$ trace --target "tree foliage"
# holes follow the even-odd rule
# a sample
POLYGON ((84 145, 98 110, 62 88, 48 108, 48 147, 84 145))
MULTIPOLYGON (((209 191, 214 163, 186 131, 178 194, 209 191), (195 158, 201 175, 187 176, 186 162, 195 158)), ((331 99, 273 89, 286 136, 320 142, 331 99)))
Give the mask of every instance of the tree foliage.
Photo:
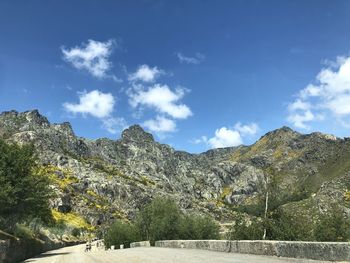
POLYGON ((107 233, 104 239, 105 245, 105 246, 109 248, 113 245, 117 247, 118 249, 119 245, 124 245, 125 248, 129 247, 131 243, 139 240, 138 232, 133 224, 127 223, 120 221, 115 221, 110 228, 107 233))
POLYGON ((139 213, 136 222, 136 224, 139 230, 141 237, 146 240, 150 240, 153 244, 157 240, 161 240, 176 239, 180 238, 180 230, 181 218, 182 214, 179 208, 175 202, 170 199, 166 198, 155 198, 152 202, 146 205, 139 213))
POLYGON ((51 218, 51 212, 49 208, 49 199, 52 195, 52 191, 49 187, 49 179, 35 172, 37 170, 36 159, 33 145, 28 145, 20 146, 16 144, 8 144, 0 139, 0 216, 4 225, 1 227, 8 228, 14 227, 15 223, 32 218, 39 218, 46 222, 48 222, 51 218))
POLYGON ((318 241, 323 241, 346 242, 350 240, 350 222, 344 218, 344 216, 340 209, 334 208, 330 214, 325 215, 321 216, 319 221, 316 226, 315 231, 315 239, 318 241))
POLYGON ((234 223, 231 228, 228 234, 227 233, 227 238, 233 240, 257 240, 261 239, 263 235, 264 223, 261 219, 259 222, 258 218, 252 218, 249 223, 242 214, 237 214, 234 218, 234 223))
POLYGON ((209 217, 196 214, 184 214, 176 203, 172 200, 168 198, 155 198, 153 201, 143 207, 138 214, 134 223, 135 224, 129 224, 118 221, 113 225, 110 228, 105 236, 105 242, 108 248, 111 245, 115 245, 118 247, 121 243, 128 247, 130 242, 138 240, 150 240, 151 244, 158 240, 191 239, 219 239, 219 226, 214 220, 209 217))
POLYGON ((207 216, 203 216, 196 214, 188 214, 183 216, 180 225, 180 234, 179 234, 181 239, 195 240, 216 239, 220 239, 219 229, 219 225, 211 218, 207 216))

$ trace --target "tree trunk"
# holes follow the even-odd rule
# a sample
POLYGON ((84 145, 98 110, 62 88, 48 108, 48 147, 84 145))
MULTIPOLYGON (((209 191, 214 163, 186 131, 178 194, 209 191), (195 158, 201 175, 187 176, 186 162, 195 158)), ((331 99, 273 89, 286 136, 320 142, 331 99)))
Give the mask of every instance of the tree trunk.
POLYGON ((264 231, 262 239, 265 240, 266 238, 266 224, 267 220, 268 204, 269 193, 268 190, 268 175, 266 175, 265 184, 266 195, 265 196, 265 205, 264 220, 265 220, 264 225, 264 231))

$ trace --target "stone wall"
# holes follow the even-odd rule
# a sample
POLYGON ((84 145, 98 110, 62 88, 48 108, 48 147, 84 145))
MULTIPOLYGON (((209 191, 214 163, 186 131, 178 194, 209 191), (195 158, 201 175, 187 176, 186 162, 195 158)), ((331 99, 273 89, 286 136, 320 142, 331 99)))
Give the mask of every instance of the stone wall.
POLYGON ((150 242, 148 241, 143 241, 139 242, 136 242, 130 243, 130 248, 141 247, 150 247, 150 242))
POLYGON ((264 241, 260 240, 254 241, 239 241, 217 240, 170 240, 168 241, 156 241, 155 246, 157 247, 180 248, 197 249, 201 249, 224 252, 235 253, 240 253, 262 255, 283 257, 298 258, 333 261, 350 261, 350 242, 310 242, 288 241, 264 241))
POLYGON ((20 262, 28 258, 33 257, 49 250, 57 249, 66 246, 78 244, 75 242, 68 243, 66 242, 59 242, 47 241, 45 242, 41 240, 35 239, 29 239, 27 240, 12 238, 8 239, 0 240, 0 263, 13 263, 20 262))

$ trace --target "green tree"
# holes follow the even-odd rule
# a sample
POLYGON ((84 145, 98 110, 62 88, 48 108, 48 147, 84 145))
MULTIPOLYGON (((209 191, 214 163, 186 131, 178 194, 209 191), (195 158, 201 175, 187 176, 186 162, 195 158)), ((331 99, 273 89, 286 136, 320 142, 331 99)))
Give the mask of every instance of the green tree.
POLYGON ((305 224, 305 218, 301 217, 297 215, 291 215, 283 213, 282 209, 275 209, 271 214, 268 221, 266 223, 267 225, 268 239, 273 240, 287 240, 291 241, 304 240, 304 241, 309 240, 313 240, 313 224, 305 224))
POLYGON ((139 240, 139 236, 137 231, 134 225, 127 223, 125 223, 120 221, 116 221, 109 229, 104 238, 105 245, 108 249, 109 248, 113 245, 117 247, 118 249, 119 245, 124 245, 125 248, 130 247, 130 243, 134 242, 139 240))
POLYGON ((343 214, 340 209, 334 208, 329 215, 321 215, 318 223, 315 228, 315 239, 318 241, 338 241, 338 242, 342 241, 346 242, 350 240, 350 224, 349 220, 345 219, 343 214))
POLYGON ((51 212, 49 208, 49 199, 52 195, 52 191, 49 187, 49 179, 35 172, 37 169, 37 159, 32 145, 28 145, 20 146, 16 144, 8 144, 0 139, 0 216, 4 225, 2 227, 12 230, 16 223, 28 219, 35 218, 39 218, 46 222, 51 221, 51 212))
POLYGON ((246 217, 245 216, 241 214, 237 214, 234 219, 234 223, 229 231, 227 235, 227 238, 231 240, 258 240, 262 238, 264 229, 265 222, 256 218, 252 218, 248 221, 246 217))
POLYGON ((203 216, 195 214, 189 214, 187 215, 183 215, 180 227, 181 229, 179 234, 181 239, 203 240, 204 239, 220 239, 219 229, 219 225, 211 218, 207 216, 203 216))
POLYGON ((75 237, 79 237, 81 234, 81 228, 78 228, 76 227, 71 230, 71 234, 75 237))
POLYGON ((136 222, 138 228, 142 239, 149 240, 153 243, 157 240, 178 239, 180 236, 180 227, 182 214, 177 204, 172 200, 168 198, 161 198, 159 197, 154 199, 151 203, 147 204, 139 213, 136 222))

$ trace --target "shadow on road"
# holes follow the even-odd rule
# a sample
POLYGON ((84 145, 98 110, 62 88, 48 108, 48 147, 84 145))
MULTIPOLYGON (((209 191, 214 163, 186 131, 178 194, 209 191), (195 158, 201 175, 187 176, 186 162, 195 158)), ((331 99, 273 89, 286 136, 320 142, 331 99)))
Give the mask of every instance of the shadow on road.
POLYGON ((36 261, 36 259, 49 257, 54 256, 64 255, 71 254, 70 252, 59 252, 55 253, 44 253, 37 256, 31 259, 26 260, 23 262, 31 262, 36 261))

